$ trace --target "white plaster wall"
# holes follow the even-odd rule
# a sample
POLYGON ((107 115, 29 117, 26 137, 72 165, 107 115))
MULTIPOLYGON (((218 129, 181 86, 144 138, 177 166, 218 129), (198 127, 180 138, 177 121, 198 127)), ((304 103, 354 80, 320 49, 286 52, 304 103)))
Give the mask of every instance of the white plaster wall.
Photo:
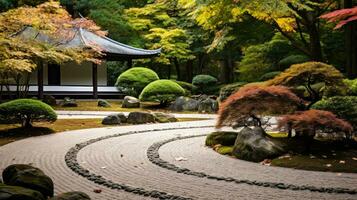
MULTIPOLYGON (((68 63, 61 64, 61 85, 86 86, 92 86, 92 63, 88 62, 85 62, 79 65, 76 63, 72 62, 68 62, 68 63)), ((104 62, 100 65, 98 65, 98 86, 106 86, 107 84, 107 69, 105 64, 104 62)), ((44 69, 44 85, 48 85, 48 68, 47 64, 45 64, 44 69)), ((31 76, 31 79, 30 84, 38 85, 37 84, 37 71, 34 71, 31 76)))

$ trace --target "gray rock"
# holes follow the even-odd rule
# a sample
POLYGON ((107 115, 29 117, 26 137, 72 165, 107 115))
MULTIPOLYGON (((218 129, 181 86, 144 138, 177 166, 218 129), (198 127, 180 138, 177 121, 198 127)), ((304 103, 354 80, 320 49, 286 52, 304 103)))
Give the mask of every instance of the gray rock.
POLYGON ((47 197, 52 197, 54 193, 54 187, 53 182, 50 177, 49 177, 43 173, 40 169, 33 167, 29 165, 15 164, 16 165, 11 165, 6 168, 2 173, 4 184, 14 186, 18 186, 38 191, 39 192, 44 196, 47 197))
POLYGON ((268 158, 273 158, 283 154, 285 151, 281 145, 269 138, 265 135, 265 131, 260 127, 256 127, 252 129, 246 127, 241 130, 238 134, 234 145, 233 152, 232 152, 234 156, 240 159, 251 161, 258 162, 268 158))
POLYGON ((98 101, 98 105, 97 103, 98 107, 111 107, 111 105, 108 101, 101 99, 99 99, 98 101))
POLYGON ((50 95, 45 95, 42 101, 47 104, 51 106, 53 106, 57 105, 57 103, 55 97, 50 95))
POLYGON ((130 96, 125 96, 122 104, 122 108, 139 108, 140 106, 140 100, 134 97, 130 96))
POLYGON ((128 117, 127 120, 128 123, 134 124, 138 124, 153 123, 155 122, 155 118, 153 114, 145 112, 131 112, 128 117))
POLYGON ((123 113, 119 113, 114 115, 116 115, 116 116, 120 118, 121 123, 126 123, 127 122, 127 118, 123 113))
POLYGON ((216 113, 218 110, 218 101, 210 98, 205 98, 207 99, 204 99, 200 101, 199 100, 198 111, 201 113, 216 113))
POLYGON ((103 117, 102 124, 105 125, 118 125, 122 123, 122 122, 119 116, 117 115, 110 115, 108 116, 104 118, 103 117))
POLYGON ((160 123, 176 122, 178 121, 176 117, 175 119, 175 116, 171 114, 163 113, 154 113, 155 121, 156 121, 160 123))
POLYGON ((177 111, 197 111, 199 102, 196 100, 188 97, 184 97, 183 96, 176 98, 176 100, 171 104, 170 109, 170 110, 177 111))
POLYGON ((77 104, 75 99, 72 99, 68 97, 65 97, 62 103, 62 107, 76 107, 79 105, 77 104))
POLYGON ((69 192, 58 195, 50 199, 51 200, 90 200, 91 198, 86 194, 82 192, 75 191, 73 192, 69 192))
POLYGON ((0 185, 0 200, 45 200, 45 198, 40 192, 33 190, 21 187, 16 186, 12 186, 1 184, 0 185))

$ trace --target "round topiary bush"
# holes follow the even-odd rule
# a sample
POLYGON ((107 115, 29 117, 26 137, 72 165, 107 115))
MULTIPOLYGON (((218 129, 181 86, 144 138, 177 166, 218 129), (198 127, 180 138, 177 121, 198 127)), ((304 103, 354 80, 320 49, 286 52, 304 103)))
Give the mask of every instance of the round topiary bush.
POLYGON ((30 99, 19 99, 0 104, 0 123, 12 124, 21 123, 23 127, 32 127, 32 122, 39 121, 44 121, 53 122, 57 120, 57 115, 52 107, 38 100, 30 99))
POLYGON ((136 67, 128 70, 124 72, 119 76, 117 80, 116 85, 118 88, 123 89, 131 95, 136 96, 150 83, 159 79, 158 75, 152 70, 148 68, 140 67, 136 67))
POLYGON ((180 85, 173 81, 169 80, 158 80, 151 83, 144 88, 139 97, 140 101, 151 101, 160 102, 161 105, 167 105, 168 102, 174 101, 177 97, 185 95, 185 91, 180 85))
POLYGON ((335 114, 340 118, 347 120, 350 124, 354 126, 355 130, 357 127, 357 96, 334 96, 336 97, 332 97, 325 99, 319 101, 313 105, 312 106, 313 109, 329 111, 335 114))
POLYGON ((198 75, 194 77, 192 81, 192 84, 197 87, 196 91, 197 91, 200 93, 208 94, 212 94, 216 91, 218 90, 219 92, 219 88, 217 88, 217 86, 218 80, 214 77, 210 75, 198 75))
POLYGON ((186 95, 191 95, 194 90, 196 90, 196 86, 195 86, 192 84, 187 82, 181 81, 174 81, 181 86, 185 91, 186 95))

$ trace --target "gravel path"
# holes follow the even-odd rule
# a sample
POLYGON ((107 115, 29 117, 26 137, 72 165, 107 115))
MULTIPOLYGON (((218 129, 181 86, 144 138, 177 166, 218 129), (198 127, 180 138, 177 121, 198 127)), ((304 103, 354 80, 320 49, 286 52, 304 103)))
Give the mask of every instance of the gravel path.
MULTIPOLYGON (((121 190, 114 190, 102 185, 97 184, 73 172, 65 163, 65 156, 72 147, 89 140, 111 135, 133 131, 139 132, 126 135, 117 136, 92 142, 78 151, 76 158, 80 166, 101 177, 114 183, 121 184, 149 191, 156 191, 186 198, 197 199, 357 199, 357 195, 303 191, 285 190, 246 184, 239 184, 187 175, 163 168, 152 163, 148 158, 147 151, 154 143, 180 136, 192 136, 210 133, 214 128, 183 128, 187 127, 211 126, 215 123, 214 119, 205 121, 129 126, 81 130, 31 138, 19 141, 0 147, 0 170, 4 169, 7 165, 15 163, 30 163, 42 169, 54 180, 56 193, 77 190, 88 193, 94 199, 102 200, 125 199, 149 199, 151 198, 121 190), (98 194, 94 193, 93 189, 103 189, 102 193, 98 194), (171 129, 162 131, 158 129, 171 129)), ((204 137, 193 137, 195 138, 176 140, 163 145, 159 150, 160 158, 175 165, 214 176, 232 177, 239 179, 247 179, 253 181, 262 181, 279 182, 301 186, 306 185, 318 187, 337 187, 353 189, 357 190, 357 174, 341 174, 321 172, 313 172, 264 166, 219 155, 208 148, 204 147, 204 137), (186 161, 176 161, 177 156, 189 159, 186 161)))

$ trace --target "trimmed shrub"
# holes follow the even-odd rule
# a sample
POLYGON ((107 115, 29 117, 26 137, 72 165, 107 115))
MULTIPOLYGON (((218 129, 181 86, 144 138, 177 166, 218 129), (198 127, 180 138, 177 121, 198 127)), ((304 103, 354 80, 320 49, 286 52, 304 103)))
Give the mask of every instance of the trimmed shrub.
POLYGON ((192 84, 197 87, 196 89, 196 93, 205 94, 214 94, 219 91, 219 88, 217 87, 218 81, 216 78, 210 75, 198 75, 194 77, 192 81, 192 84))
POLYGON ((292 65, 306 62, 310 60, 306 55, 291 55, 287 57, 286 57, 283 59, 279 61, 279 65, 281 69, 285 69, 290 67, 292 65))
POLYGON ((352 95, 357 95, 357 79, 352 80, 346 79, 345 78, 344 83, 347 85, 348 89, 348 93, 350 93, 352 95))
POLYGON ((266 81, 266 85, 282 85, 290 87, 297 87, 302 85, 306 86, 306 90, 309 95, 304 99, 310 102, 309 107, 313 104, 321 99, 326 91, 337 91, 342 89, 340 88, 345 88, 346 86, 343 82, 344 75, 331 65, 319 62, 307 62, 305 63, 297 64, 293 65, 289 68, 273 79, 266 81), (326 86, 321 90, 317 90, 311 86, 318 83, 322 83, 326 86))
POLYGON ((275 71, 267 73, 260 77, 260 81, 266 81, 274 78, 278 75, 282 73, 281 71, 275 71))
POLYGON ((223 102, 225 100, 232 94, 236 92, 243 86, 247 83, 243 82, 237 82, 239 83, 235 83, 223 86, 220 90, 219 99, 219 101, 223 102))
POLYGON ((196 90, 196 86, 195 86, 192 84, 187 82, 181 81, 174 81, 181 86, 185 91, 186 95, 191 95, 193 92, 194 91, 196 90))
POLYGON ((316 103, 311 107, 314 109, 329 111, 335 114, 340 118, 344 119, 351 123, 354 127, 356 130, 357 126, 357 96, 337 96, 325 99, 324 99, 316 103))
POLYGON ((134 67, 124 72, 119 76, 117 80, 116 85, 119 89, 124 89, 124 92, 128 92, 131 95, 136 96, 150 83, 159 79, 158 75, 152 70, 148 68, 140 67, 134 67))
POLYGON ((21 123, 23 127, 32 127, 32 122, 39 121, 44 121, 53 122, 57 120, 57 115, 52 107, 38 100, 30 99, 19 99, 0 104, 0 119, 1 123, 13 124, 17 123, 21 123))
POLYGON ((151 83, 144 88, 139 97, 140 101, 149 101, 160 102, 161 105, 165 105, 170 102, 175 100, 177 97, 185 95, 185 91, 180 85, 173 81, 169 80, 158 80, 151 83))

